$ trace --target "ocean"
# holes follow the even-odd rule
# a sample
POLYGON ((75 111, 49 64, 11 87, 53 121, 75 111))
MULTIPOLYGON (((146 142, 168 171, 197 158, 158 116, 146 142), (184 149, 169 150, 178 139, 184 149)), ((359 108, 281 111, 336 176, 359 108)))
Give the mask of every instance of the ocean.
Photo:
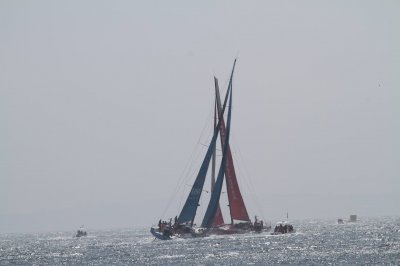
POLYGON ((147 228, 133 228, 129 229, 88 231, 88 237, 74 238, 75 232, 60 232, 29 234, 0 234, 0 265, 400 265, 400 217, 364 218, 360 217, 358 222, 354 223, 337 224, 335 220, 307 220, 291 221, 297 231, 293 234, 272 236, 267 232, 225 236, 213 236, 204 238, 178 239, 163 241, 154 239, 147 228))

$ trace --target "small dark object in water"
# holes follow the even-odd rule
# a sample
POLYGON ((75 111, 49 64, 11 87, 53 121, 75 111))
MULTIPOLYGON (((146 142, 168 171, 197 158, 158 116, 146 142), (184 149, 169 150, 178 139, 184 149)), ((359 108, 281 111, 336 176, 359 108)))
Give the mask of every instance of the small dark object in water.
POLYGON ((82 230, 78 230, 76 236, 77 237, 87 236, 87 232, 82 230))
POLYGON ((355 214, 351 215, 350 216, 350 220, 348 221, 353 222, 357 222, 357 215, 353 215, 355 214))
POLYGON ((270 234, 274 235, 283 234, 294 233, 295 231, 292 225, 287 222, 278 222, 275 228, 273 233, 270 234))
POLYGON ((253 225, 253 228, 255 232, 261 232, 263 230, 264 226, 263 221, 258 219, 257 215, 256 217, 255 215, 255 221, 253 225))

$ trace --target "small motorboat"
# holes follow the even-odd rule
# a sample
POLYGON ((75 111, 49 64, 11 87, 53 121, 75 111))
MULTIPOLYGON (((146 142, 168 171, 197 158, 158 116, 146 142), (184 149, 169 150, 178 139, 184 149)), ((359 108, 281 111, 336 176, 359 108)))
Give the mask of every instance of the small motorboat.
POLYGON ((87 232, 82 230, 78 230, 76 236, 77 237, 87 236, 87 232))
POLYGON ((338 224, 344 224, 344 223, 343 219, 339 218, 337 221, 338 224))
POLYGON ((170 229, 164 228, 161 231, 159 228, 151 227, 151 231, 150 229, 151 234, 157 238, 157 239, 164 240, 171 240, 172 238, 173 233, 172 232, 170 229))
POLYGON ((295 231, 295 230, 291 224, 287 221, 282 221, 277 223, 274 229, 274 232, 271 233, 271 235, 276 235, 283 234, 294 233, 295 231))
POLYGON ((169 223, 165 221, 160 220, 158 226, 151 227, 150 231, 152 235, 161 240, 170 240, 174 238, 182 238, 201 237, 205 237, 209 231, 207 228, 195 227, 194 225, 193 227, 185 224, 179 224, 176 217, 174 224, 172 224, 172 218, 169 223))
POLYGON ((357 215, 353 214, 349 216, 351 217, 350 218, 349 222, 357 222, 357 215))
POLYGON ((253 226, 254 231, 257 232, 261 232, 264 228, 264 224, 263 220, 259 220, 257 216, 255 216, 255 220, 253 226))

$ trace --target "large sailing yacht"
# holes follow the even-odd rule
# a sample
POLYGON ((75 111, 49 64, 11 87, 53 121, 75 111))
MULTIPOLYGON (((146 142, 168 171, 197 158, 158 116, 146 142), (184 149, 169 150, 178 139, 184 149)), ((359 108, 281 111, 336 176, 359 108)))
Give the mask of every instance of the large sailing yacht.
POLYGON ((232 82, 236 61, 235 59, 232 70, 227 91, 223 103, 221 101, 218 82, 217 78, 214 78, 215 90, 214 126, 213 135, 204 158, 190 192, 182 209, 179 215, 175 217, 174 222, 170 221, 159 221, 158 225, 151 228, 151 233, 157 238, 165 240, 174 237, 189 237, 204 236, 212 234, 231 234, 244 233, 252 231, 262 231, 264 222, 256 218, 253 225, 250 219, 238 184, 231 151, 229 143, 232 111, 232 82), (212 161, 212 175, 211 196, 204 216, 200 226, 195 226, 194 221, 210 163, 212 161), (224 179, 225 179, 226 186, 229 204, 230 223, 224 222, 219 203, 224 179), (216 143, 219 134, 222 150, 222 157, 218 173, 215 180, 216 152, 216 143), (225 126, 224 114, 227 108, 227 122, 225 126))

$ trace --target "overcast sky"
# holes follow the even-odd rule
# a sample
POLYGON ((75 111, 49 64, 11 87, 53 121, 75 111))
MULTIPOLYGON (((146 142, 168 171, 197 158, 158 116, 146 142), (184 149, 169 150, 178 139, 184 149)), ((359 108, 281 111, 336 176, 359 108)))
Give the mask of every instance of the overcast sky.
MULTIPOLYGON (((287 210, 292 219, 317 218, 346 218, 353 213, 363 216, 400 215, 400 139, 400 3, 396 1, 83 1, 4 1, 0 1, 0 232, 27 232, 76 229, 83 223, 88 229, 149 226, 161 219, 177 215, 206 150, 200 143, 207 143, 211 126, 214 91, 213 76, 218 76, 224 94, 234 58, 238 57, 233 89, 232 146, 243 196, 252 217, 257 214, 272 222, 285 217, 287 210), (190 161, 194 152, 198 158, 190 161)), ((200 215, 208 202, 201 201, 200 215)))

